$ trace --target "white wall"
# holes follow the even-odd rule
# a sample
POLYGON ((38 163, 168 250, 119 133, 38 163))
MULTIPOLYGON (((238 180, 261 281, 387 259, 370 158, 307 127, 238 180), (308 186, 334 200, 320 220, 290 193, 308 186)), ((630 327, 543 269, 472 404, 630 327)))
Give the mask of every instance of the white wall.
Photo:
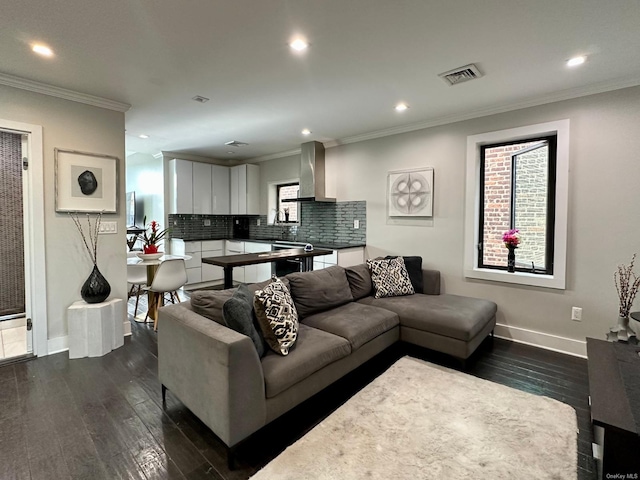
POLYGON ((527 337, 526 330, 545 333, 532 341, 563 349, 556 345, 553 336, 584 341, 585 337, 602 338, 617 319, 617 296, 613 282, 613 273, 619 263, 629 263, 632 254, 640 249, 640 87, 630 88, 382 138, 330 148, 326 151, 328 187, 328 195, 336 194, 338 201, 367 200, 367 253, 370 257, 390 253, 422 256, 426 266, 441 270, 444 292, 491 299, 499 305, 498 323, 512 327, 511 334, 527 337), (567 288, 561 291, 467 279, 463 277, 463 245, 466 139, 469 135, 556 120, 570 118, 570 165, 567 288), (435 169, 433 222, 431 226, 399 226, 387 223, 385 199, 387 174, 389 170, 433 165, 435 169), (579 323, 570 320, 571 306, 583 307, 583 320, 579 323))
POLYGON ((124 176, 124 114, 113 111, 0 85, 0 117, 8 120, 43 126, 44 148, 44 192, 48 338, 50 344, 64 345, 64 341, 56 342, 56 340, 67 336, 66 308, 74 302, 80 300, 80 288, 91 271, 91 262, 78 232, 68 215, 55 213, 54 147, 111 155, 119 158, 119 189, 118 215, 104 215, 105 221, 117 221, 118 234, 100 236, 98 250, 98 267, 110 283, 112 290, 110 298, 126 298, 126 262, 124 200, 125 185, 124 176))
MULTIPOLYGON (((164 166, 162 157, 157 158, 148 154, 137 153, 126 157, 126 192, 136 191, 136 202, 144 204, 144 213, 148 224, 152 219, 162 223, 161 228, 165 229, 164 220, 164 166)), ((141 219, 143 214, 138 214, 141 219)))

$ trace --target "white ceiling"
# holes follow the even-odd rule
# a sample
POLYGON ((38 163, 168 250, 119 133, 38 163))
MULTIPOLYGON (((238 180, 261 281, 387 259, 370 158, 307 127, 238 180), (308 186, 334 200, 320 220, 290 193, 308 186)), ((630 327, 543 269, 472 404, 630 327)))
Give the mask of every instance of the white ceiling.
POLYGON ((600 91, 640 84, 640 1, 634 0, 301 0, 108 0, 97 2, 82 0, 3 0, 0 21, 0 72, 132 105, 126 114, 127 150, 154 154, 166 150, 227 159, 251 158, 295 150, 303 141, 318 140, 328 144, 346 142, 369 135, 398 131, 600 91), (474 62, 486 76, 451 88, 437 74, 474 62), (296 33, 305 36, 312 45, 303 55, 293 53, 286 44, 296 33), (32 53, 29 45, 37 40, 53 48, 55 56, 47 60, 32 53), (565 67, 565 60, 579 54, 589 56, 586 65, 572 69, 565 67), (399 100, 408 103, 410 109, 400 114, 392 108, 399 100), (251 145, 234 149, 223 144, 233 139, 251 145), (190 100, 197 94, 212 99, 203 105, 190 100), (299 132, 306 127, 314 132, 306 138, 299 132), (142 132, 151 136, 146 141, 137 137, 142 132))

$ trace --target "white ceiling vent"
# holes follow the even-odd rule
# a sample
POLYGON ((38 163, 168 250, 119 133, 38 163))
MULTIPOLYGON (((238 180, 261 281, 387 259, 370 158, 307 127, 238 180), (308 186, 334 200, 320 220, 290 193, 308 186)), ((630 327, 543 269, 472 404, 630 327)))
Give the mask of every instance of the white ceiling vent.
POLYGON ((450 85, 454 85, 479 78, 483 76, 482 74, 474 64, 471 64, 461 67, 442 73, 438 75, 440 77, 446 82, 450 85))
POLYGON ((225 142, 225 145, 235 147, 239 147, 248 145, 248 143, 242 142, 236 140, 232 140, 234 141, 225 142))

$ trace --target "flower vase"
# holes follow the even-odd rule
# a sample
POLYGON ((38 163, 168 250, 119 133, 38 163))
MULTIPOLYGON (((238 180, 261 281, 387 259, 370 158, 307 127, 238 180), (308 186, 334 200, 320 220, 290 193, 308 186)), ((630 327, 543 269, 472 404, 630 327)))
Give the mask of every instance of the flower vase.
POLYGON ((96 264, 94 264, 92 272, 84 283, 81 289, 81 296, 85 302, 91 304, 103 302, 109 295, 111 291, 111 288, 108 282, 100 272, 96 264))
POLYGON ((507 247, 508 251, 508 256, 507 271, 511 273, 515 273, 515 249, 518 247, 508 245, 507 247))
POLYGON ((635 332, 630 328, 629 323, 629 316, 618 315, 618 320, 616 325, 610 328, 609 332, 607 334, 607 341, 620 341, 627 342, 629 338, 635 336, 635 332))

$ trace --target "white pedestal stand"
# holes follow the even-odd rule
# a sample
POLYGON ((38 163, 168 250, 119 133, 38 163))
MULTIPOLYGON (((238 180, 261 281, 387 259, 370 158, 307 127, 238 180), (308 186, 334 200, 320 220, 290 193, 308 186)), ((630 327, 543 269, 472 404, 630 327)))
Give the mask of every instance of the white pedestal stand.
POLYGON ((68 322, 69 354, 70 359, 86 357, 98 357, 106 354, 124 344, 124 335, 123 324, 125 317, 125 305, 123 299, 113 299, 105 302, 94 304, 89 304, 83 301, 76 302, 69 307, 67 311, 68 322))

